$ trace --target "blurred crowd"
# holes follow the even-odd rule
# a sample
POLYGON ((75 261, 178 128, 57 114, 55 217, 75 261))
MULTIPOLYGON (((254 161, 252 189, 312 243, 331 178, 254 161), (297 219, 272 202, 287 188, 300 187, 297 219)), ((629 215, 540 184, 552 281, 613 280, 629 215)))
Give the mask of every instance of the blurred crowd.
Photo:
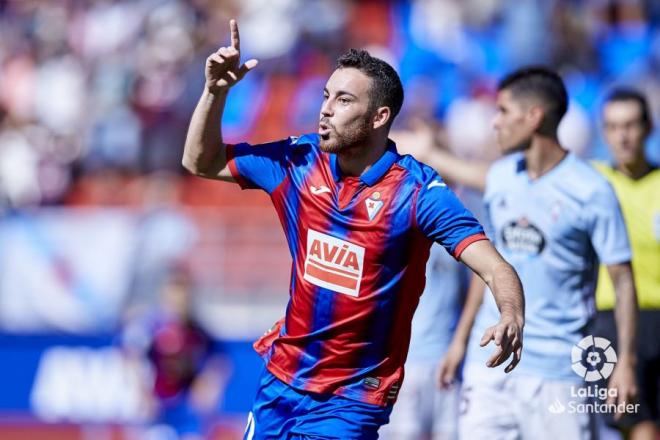
MULTIPOLYGON (((523 64, 540 63, 557 68, 565 78, 571 97, 571 110, 562 129, 564 145, 586 156, 605 156, 596 132, 600 99, 612 84, 633 84, 648 95, 656 118, 660 111, 660 2, 649 0, 521 0, 416 0, 412 1, 288 0, 63 0, 55 2, 32 0, 0 0, 0 207, 11 208, 58 204, 119 204, 132 202, 125 182, 158 171, 173 171, 173 176, 181 176, 180 159, 187 123, 203 86, 203 61, 212 51, 228 42, 228 20, 237 17, 245 56, 258 58, 261 64, 233 92, 225 116, 225 136, 231 140, 263 141, 298 132, 315 131, 324 83, 338 55, 350 47, 362 47, 394 64, 400 73, 407 93, 399 128, 408 128, 420 119, 438 123, 438 135, 461 156, 478 156, 492 149, 491 118, 494 84, 504 73, 523 64)), ((660 159, 659 138, 652 139, 651 159, 660 159)))

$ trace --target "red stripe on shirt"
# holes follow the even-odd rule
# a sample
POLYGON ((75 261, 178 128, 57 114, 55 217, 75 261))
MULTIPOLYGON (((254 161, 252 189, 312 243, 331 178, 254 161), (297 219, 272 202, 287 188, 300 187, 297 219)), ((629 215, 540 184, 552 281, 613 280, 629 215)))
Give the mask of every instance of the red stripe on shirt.
POLYGON ((251 188, 248 182, 240 173, 236 165, 234 154, 235 145, 226 144, 226 161, 232 176, 242 189, 246 189, 251 188))
POLYGON ((467 237, 460 242, 456 247, 453 254, 454 258, 458 260, 463 251, 471 244, 477 241, 488 240, 487 236, 483 233, 479 233, 467 237))

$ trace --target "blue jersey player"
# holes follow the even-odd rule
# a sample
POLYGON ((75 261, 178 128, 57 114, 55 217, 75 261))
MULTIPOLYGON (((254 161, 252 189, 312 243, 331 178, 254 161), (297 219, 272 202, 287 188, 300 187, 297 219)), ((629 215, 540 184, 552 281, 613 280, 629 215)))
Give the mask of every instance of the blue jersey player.
POLYGON ((497 344, 491 365, 501 364, 513 353, 509 371, 518 363, 522 346, 523 296, 517 275, 486 238, 478 222, 447 187, 436 172, 411 157, 398 155, 395 144, 388 140, 389 127, 402 105, 403 91, 399 77, 391 66, 363 51, 352 50, 341 57, 324 90, 318 132, 261 145, 225 145, 219 124, 228 90, 258 63, 252 59, 241 65, 237 24, 231 21, 232 45, 220 49, 206 60, 206 86, 190 123, 183 159, 183 165, 197 176, 238 183, 245 189, 256 188, 268 193, 281 221, 292 258, 290 297, 285 316, 254 345, 266 363, 245 434, 246 439, 318 438, 365 439, 377 438, 378 427, 386 423, 402 382, 411 329, 411 320, 424 286, 425 264, 434 241, 481 276, 493 290, 501 315, 486 332, 484 338, 497 344))

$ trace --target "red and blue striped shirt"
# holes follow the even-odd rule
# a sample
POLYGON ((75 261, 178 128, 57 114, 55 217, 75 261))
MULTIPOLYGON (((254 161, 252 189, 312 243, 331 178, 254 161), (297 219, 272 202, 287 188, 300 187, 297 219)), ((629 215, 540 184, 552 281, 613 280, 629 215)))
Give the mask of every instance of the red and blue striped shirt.
POLYGON ((227 147, 228 167, 242 188, 260 188, 268 193, 282 223, 292 258, 290 297, 285 316, 254 345, 266 361, 268 370, 291 387, 317 393, 331 393, 378 405, 393 403, 403 378, 403 367, 409 346, 412 318, 425 284, 425 266, 432 242, 438 242, 457 259, 469 244, 486 238, 480 224, 451 191, 434 170, 411 157, 399 155, 392 141, 383 156, 359 177, 342 176, 336 155, 320 151, 318 135, 313 134, 255 146, 240 144, 227 147))

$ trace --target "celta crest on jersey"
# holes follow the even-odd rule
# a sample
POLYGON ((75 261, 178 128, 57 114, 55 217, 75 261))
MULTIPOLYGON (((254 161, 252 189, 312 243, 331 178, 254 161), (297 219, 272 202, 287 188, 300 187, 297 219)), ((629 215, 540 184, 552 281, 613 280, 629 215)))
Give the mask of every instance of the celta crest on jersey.
POLYGON ((371 222, 374 218, 378 213, 382 207, 384 203, 381 199, 380 192, 374 192, 370 197, 365 200, 365 204, 367 209, 368 217, 371 222))
POLYGON ((356 297, 358 296, 362 278, 365 249, 360 246, 314 230, 309 229, 307 236, 307 249, 305 265, 304 279, 317 286, 356 297))
POLYGON ((545 246, 545 239, 540 229, 530 223, 525 217, 516 221, 512 221, 505 226, 502 230, 502 239, 505 245, 509 250, 533 255, 537 255, 541 253, 545 246))

